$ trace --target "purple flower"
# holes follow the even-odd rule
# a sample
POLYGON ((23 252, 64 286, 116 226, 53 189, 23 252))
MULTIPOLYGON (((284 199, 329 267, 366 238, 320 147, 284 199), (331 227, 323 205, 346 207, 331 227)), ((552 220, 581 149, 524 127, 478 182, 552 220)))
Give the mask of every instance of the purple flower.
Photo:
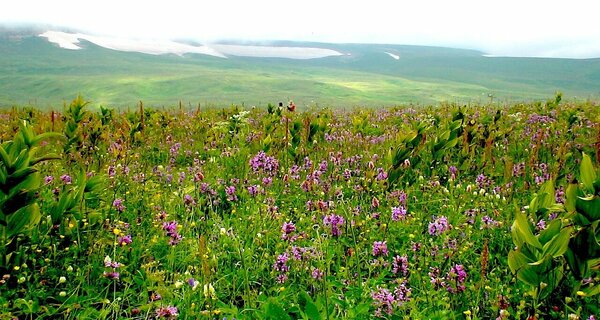
POLYGON ((398 221, 405 218, 407 213, 407 210, 402 206, 398 206, 400 207, 393 207, 391 208, 392 212, 392 220, 394 221, 398 221))
POLYGON ((484 189, 492 185, 493 184, 493 180, 492 180, 484 175, 485 174, 481 174, 477 176, 476 181, 477 184, 480 189, 484 189))
POLYGON ((264 177, 262 180, 262 184, 267 187, 271 185, 272 185, 272 183, 273 179, 270 177, 264 177))
POLYGON ((375 197, 373 197, 372 200, 372 205, 371 203, 372 208, 378 208, 380 203, 379 204, 379 200, 375 197))
POLYGON ((451 293, 463 292, 466 288, 464 284, 467 278, 467 274, 463 266, 459 264, 455 264, 448 272, 446 276, 448 282, 444 284, 447 286, 447 290, 451 293))
POLYGON ((63 183, 68 185, 72 183, 72 179, 69 175, 65 174, 60 177, 60 179, 61 179, 63 183))
POLYGON ((248 186, 247 190, 251 197, 255 197, 259 192, 260 190, 258 185, 250 185, 252 186, 248 186))
POLYGON ((311 274, 313 279, 318 280, 322 280, 323 276, 324 276, 324 272, 317 268, 314 268, 311 274))
POLYGON ((450 229, 450 226, 448 222, 447 217, 443 216, 439 216, 441 217, 435 219, 433 222, 429 223, 428 230, 430 235, 439 235, 450 229))
POLYGON ((232 186, 225 187, 225 191, 227 196, 227 199, 230 201, 237 201, 238 199, 236 194, 236 190, 235 186, 231 185, 232 186))
POLYGON ((123 212, 126 208, 123 204, 123 200, 119 198, 118 198, 113 201, 113 207, 119 212, 123 212))
POLYGON ((397 306, 402 306, 404 302, 406 302, 410 301, 411 290, 408 286, 406 281, 403 282, 403 283, 394 290, 394 294, 396 301, 397 306))
POLYGON ((116 280, 120 278, 120 273, 115 271, 109 272, 105 272, 107 271, 103 272, 103 276, 107 278, 112 280, 116 280))
POLYGON ((169 245, 173 246, 178 244, 182 239, 182 236, 179 234, 177 233, 170 235, 171 239, 169 241, 169 245))
POLYGON ((50 175, 48 177, 47 175, 44 179, 44 182, 46 185, 52 183, 54 179, 54 177, 50 175))
POLYGON ((449 171, 451 175, 450 179, 455 180, 456 178, 457 172, 457 168, 454 166, 450 166, 449 169, 449 171))
POLYGON ((375 316, 382 317, 384 312, 389 315, 393 314, 393 309, 396 303, 396 300, 393 294, 387 289, 383 288, 379 288, 370 294, 373 300, 373 306, 376 306, 375 316))
POLYGON ((182 235, 178 234, 177 229, 178 223, 175 221, 172 221, 168 222, 163 222, 163 229, 171 239, 169 240, 169 244, 173 246, 177 244, 182 240, 182 235))
POLYGON ((285 273, 289 271, 289 267, 287 264, 289 257, 288 253, 284 253, 280 255, 279 255, 276 260, 273 266, 274 269, 279 272, 285 273))
POLYGON ((496 221, 490 217, 486 215, 487 216, 482 217, 481 222, 481 229, 488 229, 493 228, 499 226, 499 222, 496 221))
POLYGON ((402 256, 400 256, 396 255, 393 259, 392 269, 392 273, 396 274, 400 272, 401 272, 403 276, 407 276, 408 272, 408 259, 406 255, 402 256))
POLYGON ((196 204, 196 203, 192 196, 188 194, 187 193, 184 197, 184 205, 189 206, 195 206, 196 204))
POLYGON ((536 225, 536 229, 539 231, 545 230, 547 226, 546 225, 546 221, 544 219, 540 219, 538 223, 536 225))
POLYGON ((331 227, 331 234, 336 237, 340 236, 342 232, 341 231, 340 227, 345 223, 345 221, 343 217, 335 214, 332 214, 324 216, 323 221, 323 225, 331 227))
POLYGON ((168 222, 164 222, 163 225, 163 230, 167 232, 167 234, 171 234, 176 232, 178 223, 175 221, 172 221, 168 222))
POLYGON ((178 315, 178 310, 176 307, 172 306, 169 306, 165 307, 161 307, 156 310, 156 316, 159 318, 175 319, 178 315))
POLYGON ((322 161, 319 165, 319 171, 323 172, 327 171, 328 163, 327 161, 322 161))
POLYGON ((107 172, 108 170, 108 176, 111 177, 111 178, 115 176, 116 172, 116 167, 112 165, 110 167, 109 165, 107 172))
POLYGON ((200 283, 193 278, 189 278, 187 282, 192 288, 192 290, 195 290, 199 284, 200 283))
POLYGON ((378 174, 377 175, 376 180, 381 181, 386 180, 388 176, 386 171, 382 168, 380 166, 377 170, 378 174))
POLYGON ((156 292, 152 292, 149 298, 150 301, 157 301, 162 300, 162 296, 158 293, 156 292))
POLYGON ((282 239, 285 240, 295 240, 294 237, 290 237, 289 235, 295 231, 296 231, 296 226, 291 222, 284 222, 281 229, 282 231, 282 239))
POLYGON ((108 260, 107 262, 105 259, 105 267, 117 268, 121 267, 121 264, 119 262, 113 261, 108 260))
POLYGON ((377 257, 380 256, 388 256, 388 250, 387 246, 386 241, 375 241, 373 244, 372 248, 372 252, 373 256, 377 257))
POLYGON ((555 201, 560 204, 564 204, 565 200, 565 191, 563 186, 560 186, 555 192, 555 201))
POLYGON ((279 166, 279 162, 273 157, 267 156, 262 150, 256 155, 250 159, 249 164, 253 172, 256 173, 263 172, 269 175, 274 175, 277 173, 279 166))
POLYGON ((124 246, 132 243, 132 237, 129 233, 129 235, 119 237, 117 240, 117 242, 120 246, 124 246))
POLYGON ((178 142, 178 143, 173 144, 170 149, 170 152, 172 156, 176 156, 177 155, 180 148, 181 148, 182 144, 178 142))
POLYGON ((279 274, 276 279, 277 283, 281 284, 285 283, 288 279, 288 275, 285 273, 281 273, 283 274, 279 274))

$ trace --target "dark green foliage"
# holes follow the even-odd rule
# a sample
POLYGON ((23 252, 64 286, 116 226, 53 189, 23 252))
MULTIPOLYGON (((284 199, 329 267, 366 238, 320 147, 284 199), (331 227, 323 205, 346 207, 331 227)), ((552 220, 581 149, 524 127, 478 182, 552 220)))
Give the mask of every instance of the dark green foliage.
POLYGON ((36 227, 42 217, 39 208, 37 194, 41 181, 38 171, 34 166, 40 162, 53 159, 59 159, 57 155, 47 154, 38 157, 37 154, 40 149, 39 145, 44 141, 61 136, 57 133, 47 133, 36 135, 26 121, 23 121, 13 140, 4 142, 0 146, 0 267, 11 267, 11 258, 14 251, 18 249, 17 237, 21 235, 26 236, 36 227))

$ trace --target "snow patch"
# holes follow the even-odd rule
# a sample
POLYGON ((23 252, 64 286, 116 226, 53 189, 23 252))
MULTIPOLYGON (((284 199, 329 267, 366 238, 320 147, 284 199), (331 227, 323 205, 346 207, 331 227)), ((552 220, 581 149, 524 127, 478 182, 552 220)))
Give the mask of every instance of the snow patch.
POLYGON ((232 45, 216 44, 211 46, 213 47, 223 54, 228 55, 250 57, 279 58, 302 59, 310 59, 327 57, 332 56, 339 56, 344 55, 337 51, 329 49, 305 47, 286 47, 264 46, 240 45, 232 45))
POLYGON ((48 41, 59 45, 59 47, 72 50, 78 50, 82 48, 75 44, 80 42, 78 38, 76 34, 72 34, 61 32, 48 31, 38 36, 48 38, 48 41))
POLYGON ((73 34, 69 33, 54 31, 47 31, 39 36, 48 38, 48 41, 58 44, 60 47, 70 49, 82 49, 75 44, 81 40, 85 40, 102 47, 118 51, 137 52, 155 55, 166 54, 170 53, 180 55, 187 53, 196 53, 226 58, 224 55, 209 47, 205 46, 196 46, 179 43, 168 40, 150 40, 130 39, 113 37, 97 36, 88 35, 80 33, 73 34))
POLYGON ((399 55, 388 52, 383 52, 385 53, 391 57, 396 60, 399 60, 400 58, 400 56, 399 55))
POLYGON ((133 52, 137 52, 156 55, 165 54, 173 54, 182 55, 186 53, 195 53, 224 58, 228 56, 258 57, 275 58, 306 59, 322 58, 332 56, 339 56, 344 55, 337 51, 329 49, 305 47, 287 47, 244 45, 217 44, 209 45, 191 45, 168 40, 150 39, 132 39, 102 36, 96 36, 79 33, 70 33, 55 31, 47 31, 38 36, 48 38, 48 41, 59 45, 59 47, 72 50, 78 50, 83 48, 79 46, 80 40, 85 40, 105 48, 120 51, 133 52))

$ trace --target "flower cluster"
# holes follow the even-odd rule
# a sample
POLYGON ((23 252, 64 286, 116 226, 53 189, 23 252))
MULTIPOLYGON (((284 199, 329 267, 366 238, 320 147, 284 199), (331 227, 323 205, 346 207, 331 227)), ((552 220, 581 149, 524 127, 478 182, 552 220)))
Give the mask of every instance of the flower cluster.
POLYGON ((437 236, 442 234, 446 231, 450 229, 450 225, 446 216, 441 216, 437 218, 433 221, 434 222, 429 223, 428 230, 429 234, 437 236))
POLYGON ((393 259, 392 268, 392 273, 396 274, 401 273, 405 278, 408 274, 408 268, 409 264, 408 262, 408 258, 406 255, 400 256, 396 255, 393 259))
POLYGON ((392 214, 391 216, 392 220, 398 222, 396 221, 402 220, 406 218, 407 211, 404 206, 399 206, 397 207, 393 207, 391 208, 392 214))
POLYGON ((455 264, 448 272, 446 276, 446 288, 450 293, 454 293, 463 292, 465 289, 464 281, 465 283, 467 276, 467 274, 462 264, 455 264))
POLYGON ((278 160, 273 157, 267 156, 262 150, 256 155, 250 159, 249 164, 252 169, 254 173, 264 172, 266 174, 271 175, 275 175, 279 168, 279 164, 278 160))
POLYGON ((175 319, 178 315, 178 311, 177 307, 171 306, 167 306, 165 307, 161 307, 156 310, 156 317, 158 318, 175 319))
POLYGON ((227 187, 226 186, 225 190, 227 197, 228 200, 234 202, 238 200, 238 198, 236 194, 236 190, 235 186, 231 185, 227 187))
POLYGON ((111 256, 106 256, 104 260, 104 265, 106 268, 110 268, 110 271, 105 271, 103 272, 103 276, 109 279, 116 280, 120 278, 120 273, 116 271, 116 270, 122 266, 119 262, 114 261, 109 257, 111 256))
POLYGON ((324 216, 323 220, 323 224, 331 228, 331 232, 332 236, 339 237, 342 233, 342 232, 340 228, 345 222, 344 218, 341 216, 335 214, 332 214, 324 216))
POLYGON ((129 233, 128 235, 118 237, 117 240, 118 245, 121 246, 125 246, 132 243, 132 237, 129 233))
POLYGON ((490 178, 487 177, 483 174, 481 174, 477 176, 476 181, 477 184, 480 189, 484 189, 494 184, 494 181, 490 178))
POLYGON ((175 221, 171 221, 169 222, 163 222, 163 226, 162 224, 163 229, 170 238, 169 243, 171 245, 175 245, 179 243, 183 237, 178 233, 177 229, 178 223, 175 221))
POLYGON ((118 198, 113 201, 113 207, 119 212, 123 212, 126 208, 123 204, 123 200, 119 198, 118 198))
POLYGON ((481 229, 489 229, 494 228, 499 226, 499 222, 495 220, 487 215, 486 215, 481 218, 481 229))
POLYGON ((370 294, 373 300, 373 305, 376 309, 374 313, 376 317, 384 317, 384 313, 390 315, 394 312, 394 308, 402 306, 405 302, 410 301, 411 290, 405 281, 396 288, 395 288, 393 292, 385 288, 378 288, 370 294))
POLYGON ((289 255, 287 252, 278 256, 273 266, 273 269, 279 273, 277 277, 277 282, 280 283, 284 283, 288 278, 287 273, 290 269, 290 268, 287 264, 287 263, 289 259, 289 255))
POLYGON ((296 226, 291 222, 284 222, 281 229, 282 231, 282 237, 280 237, 284 240, 287 240, 291 242, 295 241, 298 237, 291 234, 296 231, 296 226))
POLYGON ((377 257, 380 256, 388 256, 389 253, 388 250, 386 241, 375 241, 373 244, 372 248, 372 252, 373 256, 377 257))

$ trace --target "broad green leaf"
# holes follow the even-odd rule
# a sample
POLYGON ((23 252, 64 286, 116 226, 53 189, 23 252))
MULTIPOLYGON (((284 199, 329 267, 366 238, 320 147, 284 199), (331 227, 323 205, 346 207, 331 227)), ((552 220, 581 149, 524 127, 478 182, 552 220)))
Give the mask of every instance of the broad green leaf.
POLYGON ((21 209, 28 206, 34 202, 36 198, 34 192, 26 191, 16 192, 10 195, 6 198, 0 202, 0 211, 6 216, 18 213, 16 212, 21 209))
POLYGON ((569 240, 570 240, 570 236, 573 230, 573 227, 569 227, 567 228, 563 228, 558 235, 555 236, 548 242, 543 246, 543 254, 544 256, 548 255, 554 258, 561 256, 565 253, 568 248, 569 240))
POLYGON ((521 268, 517 273, 517 278, 522 281, 532 286, 538 286, 542 281, 540 275, 536 272, 535 268, 530 266, 528 266, 521 268))
POLYGON ((549 208, 553 205, 555 204, 555 194, 554 181, 552 180, 548 180, 541 186, 538 197, 540 197, 539 207, 542 208, 549 208))
POLYGON ((560 233, 562 225, 562 223, 560 219, 553 219, 547 226, 547 228, 541 231, 539 236, 538 237, 539 241, 544 245, 553 238, 560 233))
POLYGON ((536 248, 542 249, 542 246, 538 239, 534 236, 532 231, 528 220, 526 214, 516 210, 516 218, 513 227, 520 238, 521 237, 523 241, 536 248))
POLYGON ((304 313, 308 316, 309 319, 314 320, 322 319, 321 315, 316 305, 310 296, 304 292, 299 293, 299 301, 303 308, 304 313))
POLYGON ((13 170, 17 171, 29 165, 30 156, 29 154, 29 150, 27 149, 22 149, 14 160, 11 167, 9 168, 9 172, 13 171, 13 170))
POLYGON ((12 167, 12 162, 10 159, 9 155, 5 149, 4 146, 0 146, 0 161, 8 168, 12 167))
POLYGON ((41 218, 39 207, 36 203, 27 207, 21 209, 16 212, 8 218, 7 233, 7 237, 12 237, 18 234, 28 230, 38 224, 41 218))
POLYGON ((11 174, 6 178, 6 183, 12 186, 16 186, 23 182, 26 179, 32 174, 38 171, 36 170, 38 169, 31 167, 25 167, 25 168, 18 170, 11 174))
POLYGON ((508 255, 508 261, 509 267, 512 273, 515 273, 532 261, 531 259, 530 259, 525 255, 519 251, 510 251, 508 255))
POLYGON ((596 221, 600 220, 600 197, 594 196, 589 200, 584 199, 579 197, 576 201, 576 207, 577 211, 588 219, 592 223, 596 221))
POLYGON ((594 183, 596 180, 596 173, 593 167, 591 159, 587 154, 583 153, 583 158, 580 167, 580 178, 587 192, 594 193, 594 183))
POLYGON ((46 155, 32 159, 31 158, 30 165, 33 166, 40 162, 44 161, 53 160, 58 160, 62 157, 56 154, 46 154, 46 155))
POLYGON ((290 317, 285 311, 281 305, 273 300, 268 302, 265 307, 265 318, 268 319, 278 320, 291 319, 290 317))
POLYGON ((36 146, 39 142, 52 139, 63 139, 65 138, 63 134, 55 132, 48 132, 37 135, 33 140, 32 143, 36 146))

